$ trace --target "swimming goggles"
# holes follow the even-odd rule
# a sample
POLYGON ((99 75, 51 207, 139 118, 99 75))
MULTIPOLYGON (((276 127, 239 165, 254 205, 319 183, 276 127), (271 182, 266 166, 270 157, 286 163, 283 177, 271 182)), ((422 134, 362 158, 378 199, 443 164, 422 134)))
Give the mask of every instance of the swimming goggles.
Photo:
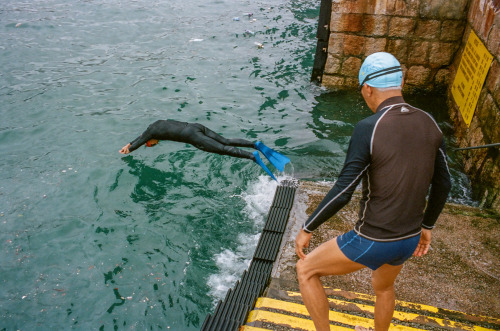
POLYGON ((360 92, 362 88, 365 83, 370 80, 378 77, 402 71, 402 70, 400 66, 393 66, 395 67, 391 67, 377 71, 367 75, 362 82, 359 87, 358 89, 360 92))

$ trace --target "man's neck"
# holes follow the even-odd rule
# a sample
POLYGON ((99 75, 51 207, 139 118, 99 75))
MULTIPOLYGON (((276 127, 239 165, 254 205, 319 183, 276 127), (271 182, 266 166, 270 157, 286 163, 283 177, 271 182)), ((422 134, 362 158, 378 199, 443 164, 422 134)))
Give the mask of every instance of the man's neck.
POLYGON ((381 103, 390 98, 395 97, 402 97, 402 95, 401 90, 389 90, 387 91, 379 92, 374 95, 375 100, 374 103, 375 107, 371 110, 375 113, 381 103))

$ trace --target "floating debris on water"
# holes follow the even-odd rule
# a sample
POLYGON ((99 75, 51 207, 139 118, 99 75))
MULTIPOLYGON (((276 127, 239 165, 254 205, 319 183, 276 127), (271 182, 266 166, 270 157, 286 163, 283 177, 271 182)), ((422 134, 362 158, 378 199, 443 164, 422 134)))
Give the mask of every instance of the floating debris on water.
POLYGON ((200 42, 204 40, 205 39, 194 38, 192 38, 188 41, 191 42, 200 42))
POLYGON ((75 173, 77 173, 77 170, 75 170, 71 167, 67 168, 69 169, 65 169, 61 170, 62 173, 66 173, 72 171, 75 173))
POLYGON ((240 21, 240 18, 239 17, 235 17, 234 16, 233 21, 240 21))
POLYGON ((264 48, 264 45, 261 43, 255 42, 254 44, 260 49, 264 48))
POLYGON ((255 32, 254 32, 250 30, 245 30, 244 35, 247 36, 251 36, 255 35, 255 32))

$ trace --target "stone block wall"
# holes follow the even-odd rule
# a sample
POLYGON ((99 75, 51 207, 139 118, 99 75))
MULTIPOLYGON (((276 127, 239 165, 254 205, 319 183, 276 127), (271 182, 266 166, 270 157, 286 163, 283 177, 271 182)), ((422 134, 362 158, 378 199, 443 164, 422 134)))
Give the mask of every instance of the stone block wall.
MULTIPOLYGON (((384 51, 394 54, 402 64, 406 89, 416 88, 426 90, 447 90, 450 117, 453 121, 459 147, 470 147, 500 142, 500 0, 332 0, 328 43, 326 61, 321 79, 322 86, 336 88, 352 88, 358 86, 358 72, 364 58, 373 52, 384 51), (466 126, 451 94, 451 88, 466 41, 473 29, 494 58, 478 101, 470 128, 466 126)), ((473 190, 473 198, 481 202, 481 206, 500 210, 500 152, 499 147, 462 151, 465 170, 470 179, 473 190)))
MULTIPOLYGON (((450 67, 450 75, 454 78, 467 40, 472 28, 494 58, 480 95, 472 121, 469 127, 466 126, 449 90, 448 89, 449 113, 454 125, 457 142, 460 147, 478 146, 488 144, 500 143, 500 0, 472 0, 468 14, 468 24, 464 34, 460 48, 454 61, 450 67)), ((500 211, 500 151, 498 147, 478 149, 461 152, 463 156, 465 171, 471 180, 474 198, 478 200, 482 206, 490 207, 500 211)))
POLYGON ((358 85, 358 72, 364 58, 373 52, 384 51, 394 54, 403 65, 406 86, 427 89, 446 86, 450 76, 449 66, 452 62, 459 48, 466 25, 466 14, 470 0, 333 0, 330 22, 330 37, 327 50, 328 54, 322 81, 324 86, 351 88, 358 85))

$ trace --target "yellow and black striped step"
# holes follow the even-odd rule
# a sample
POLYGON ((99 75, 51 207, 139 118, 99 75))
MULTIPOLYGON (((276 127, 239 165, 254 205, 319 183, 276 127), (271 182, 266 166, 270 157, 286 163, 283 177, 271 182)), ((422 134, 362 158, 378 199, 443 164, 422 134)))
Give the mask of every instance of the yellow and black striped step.
MULTIPOLYGON (((500 319, 483 316, 466 314, 461 312, 443 309, 435 307, 413 303, 397 301, 396 308, 390 330, 466 330, 471 331, 494 330, 500 330, 500 319)), ((256 330, 315 330, 314 325, 305 307, 301 302, 300 293, 291 291, 280 291, 279 299, 264 297, 259 298, 241 330, 249 331, 256 330)), ((331 330, 351 330, 357 325, 368 327, 373 327, 374 297, 369 295, 333 289, 325 289, 329 296, 343 297, 343 299, 329 297, 331 330)))

